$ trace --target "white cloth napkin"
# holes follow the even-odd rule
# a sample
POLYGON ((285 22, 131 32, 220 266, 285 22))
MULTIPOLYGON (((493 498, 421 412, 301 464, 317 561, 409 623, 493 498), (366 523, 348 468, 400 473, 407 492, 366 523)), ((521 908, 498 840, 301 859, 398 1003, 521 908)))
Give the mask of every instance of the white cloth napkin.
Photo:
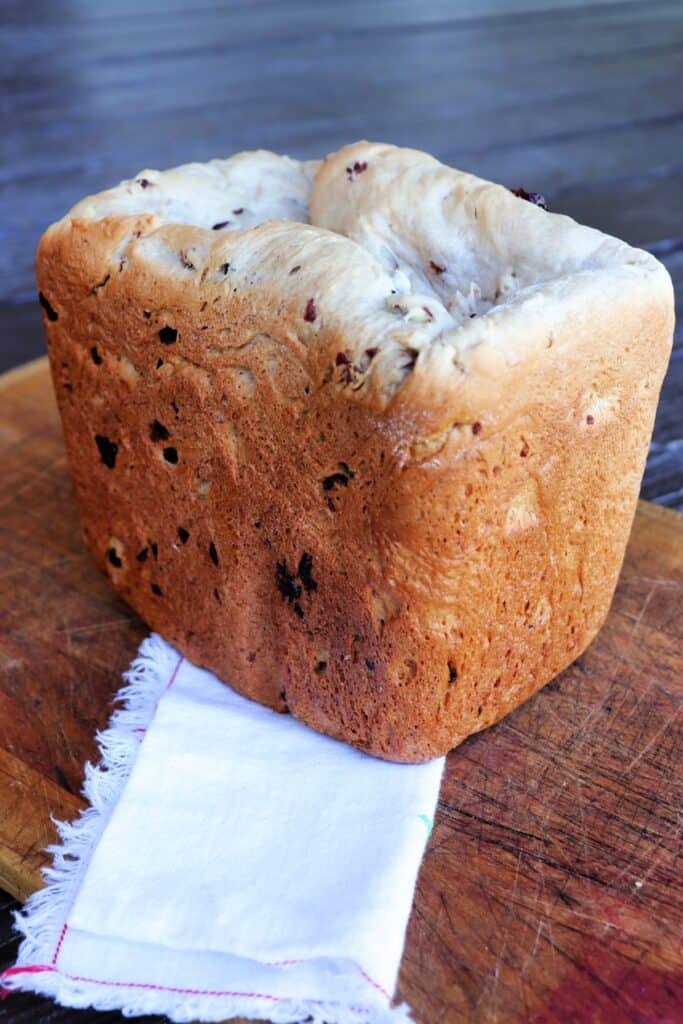
POLYGON ((3 986, 47 993, 64 1005, 119 1009, 127 1014, 164 1013, 175 1021, 218 1021, 236 1015, 279 1022, 310 1021, 337 1024, 409 1020, 407 1007, 390 1008, 416 879, 433 818, 444 760, 416 766, 381 762, 243 698, 208 673, 191 665, 156 635, 144 642, 119 697, 123 705, 99 739, 103 763, 86 769, 85 794, 91 806, 74 824, 63 824, 45 889, 31 897, 17 925, 25 934, 16 965, 4 974, 3 986))

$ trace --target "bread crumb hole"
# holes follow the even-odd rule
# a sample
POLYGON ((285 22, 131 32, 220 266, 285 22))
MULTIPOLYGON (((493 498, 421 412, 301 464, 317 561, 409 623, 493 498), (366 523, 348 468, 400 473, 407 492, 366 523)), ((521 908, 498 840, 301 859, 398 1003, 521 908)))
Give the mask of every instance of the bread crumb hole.
POLYGON ((323 674, 327 669, 329 661, 329 649, 319 649, 316 654, 314 662, 314 672, 319 675, 323 674))

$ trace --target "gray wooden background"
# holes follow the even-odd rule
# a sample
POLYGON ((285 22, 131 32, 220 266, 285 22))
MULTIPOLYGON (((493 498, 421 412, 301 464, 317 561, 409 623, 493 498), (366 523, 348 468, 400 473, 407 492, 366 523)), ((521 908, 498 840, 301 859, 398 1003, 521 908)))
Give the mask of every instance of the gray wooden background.
MULTIPOLYGON (((317 156, 360 137, 425 148, 449 163, 504 183, 542 191, 553 208, 653 251, 669 268, 680 300, 683 284, 683 0, 347 0, 116 0, 0 0, 0 327, 0 371, 44 353, 32 275, 33 252, 42 230, 80 198, 143 169, 220 156, 245 148, 266 147, 303 157, 317 156)), ((683 508, 683 332, 680 327, 661 402, 642 496, 683 508)), ((118 1014, 75 1013, 20 994, 0 1003, 0 1022, 120 1021, 118 1014)), ((0 897, 0 965, 14 955, 7 908, 0 897)))

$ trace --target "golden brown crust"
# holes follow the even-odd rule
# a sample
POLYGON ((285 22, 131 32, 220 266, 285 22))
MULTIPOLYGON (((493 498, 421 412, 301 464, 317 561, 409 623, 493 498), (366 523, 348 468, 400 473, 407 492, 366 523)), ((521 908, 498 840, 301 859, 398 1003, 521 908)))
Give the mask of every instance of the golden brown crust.
MULTIPOLYGON (((140 213, 94 220, 68 218, 46 231, 38 251, 38 284, 44 294, 49 351, 75 490, 89 549, 122 596, 161 634, 242 692, 380 757, 413 762, 439 755, 515 707, 575 658, 593 638, 607 612, 627 541, 672 333, 671 283, 655 261, 623 246, 614 260, 546 282, 541 293, 483 314, 466 344, 435 335, 405 367, 412 321, 383 329, 392 282, 378 256, 336 233, 283 221, 224 236, 140 213)), ((334 156, 319 171, 317 188, 334 169, 334 156)))

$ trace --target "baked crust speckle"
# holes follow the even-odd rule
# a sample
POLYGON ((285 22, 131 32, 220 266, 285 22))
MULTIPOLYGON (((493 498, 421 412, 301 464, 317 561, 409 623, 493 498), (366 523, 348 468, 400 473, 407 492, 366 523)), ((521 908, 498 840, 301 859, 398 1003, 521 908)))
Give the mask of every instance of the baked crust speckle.
POLYGON ((88 547, 119 593, 162 635, 245 694, 381 757, 414 762, 438 755, 506 714, 573 660, 592 639, 607 613, 625 549, 673 331, 672 290, 667 273, 653 257, 416 151, 360 142, 308 165, 262 152, 166 172, 146 171, 111 191, 84 200, 44 234, 38 250, 37 276, 72 477, 88 547))

